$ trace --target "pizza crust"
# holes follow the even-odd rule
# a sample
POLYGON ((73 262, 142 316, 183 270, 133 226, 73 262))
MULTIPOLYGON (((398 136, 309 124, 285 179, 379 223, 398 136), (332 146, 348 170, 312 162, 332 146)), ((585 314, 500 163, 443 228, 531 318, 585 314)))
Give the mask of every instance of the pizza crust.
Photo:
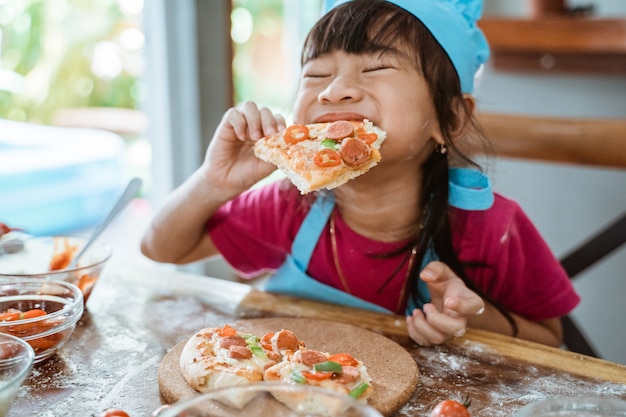
POLYGON ((272 163, 280 169, 303 194, 322 189, 333 189, 367 172, 380 161, 381 155, 379 150, 381 145, 386 138, 386 132, 372 124, 369 120, 366 119, 362 122, 351 122, 355 126, 354 131, 359 129, 365 133, 371 133, 376 134, 377 139, 369 145, 369 157, 366 163, 356 166, 350 166, 342 161, 337 166, 320 168, 313 161, 315 153, 325 147, 320 143, 327 137, 326 131, 333 123, 320 123, 307 125, 311 139, 302 141, 291 145, 286 143, 284 139, 285 130, 263 138, 256 142, 254 148, 255 155, 264 161, 272 163))
MULTIPOLYGON (((236 359, 228 356, 228 349, 221 348, 218 342, 220 338, 216 335, 217 328, 206 328, 198 331, 186 342, 180 355, 180 366, 182 374, 188 383, 199 392, 207 392, 212 390, 231 386, 242 385, 262 381, 265 367, 276 363, 266 358, 262 359, 254 355, 249 359, 236 359)), ((244 337, 249 335, 238 332, 237 336, 244 337)))

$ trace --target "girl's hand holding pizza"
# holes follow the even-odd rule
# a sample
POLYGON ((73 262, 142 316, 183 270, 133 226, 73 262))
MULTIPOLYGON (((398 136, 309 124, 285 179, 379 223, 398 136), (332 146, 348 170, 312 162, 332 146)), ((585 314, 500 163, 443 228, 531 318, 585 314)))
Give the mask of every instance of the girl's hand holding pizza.
POLYGON ((429 346, 435 344, 440 344, 451 338, 463 335, 467 326, 467 316, 479 314, 484 310, 484 302, 481 297, 466 287, 462 280, 445 264, 436 261, 428 264, 420 274, 421 279, 427 284, 431 297, 431 302, 424 305, 423 310, 415 309, 412 315, 407 317, 407 325, 409 333, 412 339, 422 346, 429 346))
POLYGON ((208 148, 203 166, 205 178, 214 186, 219 184, 220 189, 228 190, 235 195, 264 178, 276 169, 275 166, 261 160, 254 155, 253 146, 255 141, 265 136, 286 128, 285 119, 280 115, 276 115, 266 108, 259 108, 253 101, 247 101, 238 108, 231 108, 224 115, 219 124, 208 148))

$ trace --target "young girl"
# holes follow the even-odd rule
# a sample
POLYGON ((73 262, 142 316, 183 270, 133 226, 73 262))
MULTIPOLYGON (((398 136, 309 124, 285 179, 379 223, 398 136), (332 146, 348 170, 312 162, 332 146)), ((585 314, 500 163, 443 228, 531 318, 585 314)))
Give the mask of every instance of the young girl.
POLYGON ((294 109, 294 122, 303 124, 367 118, 387 132, 380 163, 367 173, 331 191, 303 195, 286 179, 260 187, 249 188, 276 169, 253 155, 254 141, 285 128, 285 119, 249 102, 226 112, 213 137, 202 166, 174 192, 155 217, 141 244, 143 253, 155 261, 183 264, 220 254, 245 278, 271 273, 265 289, 379 311, 405 314, 409 335, 420 345, 440 344, 473 326, 556 346, 562 341, 561 317, 573 309, 579 300, 562 268, 518 204, 492 192, 489 181, 461 150, 463 142, 480 136, 472 115, 476 105, 471 95, 475 72, 488 56, 487 42, 474 23, 481 13, 481 2, 473 0, 352 0, 332 8, 312 29, 303 45, 301 81, 294 109))

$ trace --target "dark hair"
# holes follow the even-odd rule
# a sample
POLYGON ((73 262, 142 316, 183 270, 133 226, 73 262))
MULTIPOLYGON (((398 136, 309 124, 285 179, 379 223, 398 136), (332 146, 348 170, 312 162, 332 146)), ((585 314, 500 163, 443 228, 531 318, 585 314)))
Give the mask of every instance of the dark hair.
POLYGON ((413 58, 416 69, 422 74, 428 85, 448 153, 434 152, 422 165, 423 179, 421 200, 427 205, 423 228, 410 246, 419 243, 419 250, 410 274, 409 295, 417 304, 419 275, 421 264, 429 247, 433 247, 441 261, 445 263, 474 291, 497 307, 512 325, 514 333, 518 331, 509 313, 480 290, 468 279, 465 268, 481 266, 476 264, 462 264, 453 248, 450 223, 450 207, 448 201, 448 180, 449 158, 454 157, 457 164, 469 165, 480 169, 479 165, 455 146, 451 132, 458 127, 459 119, 457 111, 463 111, 469 123, 466 138, 482 140, 479 127, 464 104, 459 78, 454 67, 447 54, 420 20, 400 7, 383 0, 353 0, 339 6, 321 18, 311 30, 306 38, 301 59, 302 64, 323 54, 338 50, 356 54, 395 51, 408 51, 413 58))

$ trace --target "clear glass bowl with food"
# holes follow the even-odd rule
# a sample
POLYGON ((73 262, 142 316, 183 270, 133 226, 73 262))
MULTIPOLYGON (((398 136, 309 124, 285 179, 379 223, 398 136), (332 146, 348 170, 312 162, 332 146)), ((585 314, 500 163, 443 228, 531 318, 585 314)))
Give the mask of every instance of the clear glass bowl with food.
POLYGON ((34 237, 26 235, 19 235, 11 239, 18 239, 23 243, 22 247, 0 255, 0 278, 5 277, 40 278, 67 282, 79 287, 83 295, 83 301, 86 303, 100 276, 102 271, 112 254, 112 246, 100 240, 95 240, 81 257, 75 267, 69 264, 87 242, 87 238, 70 236, 56 236, 34 237))
POLYGON ((524 406, 515 413, 513 417, 626 417, 626 401, 616 398, 600 397, 582 397, 563 397, 546 399, 533 402, 524 406))
POLYGON ((245 416, 266 417, 300 417, 304 416, 335 417, 383 417, 380 413, 366 403, 355 399, 346 394, 314 386, 276 382, 261 382, 216 389, 197 396, 179 401, 169 407, 165 407, 157 413, 158 417, 241 417, 245 416))
POLYGON ((17 394, 24 381, 29 374, 34 363, 35 354, 31 346, 19 338, 6 334, 0 334, 0 417, 5 417, 8 413, 17 394))
POLYGON ((79 288, 72 284, 62 281, 56 281, 37 278, 3 277, 0 280, 0 333, 8 334, 22 339, 31 346, 35 354, 35 363, 45 360, 57 351, 68 341, 84 312, 83 295, 79 288))

